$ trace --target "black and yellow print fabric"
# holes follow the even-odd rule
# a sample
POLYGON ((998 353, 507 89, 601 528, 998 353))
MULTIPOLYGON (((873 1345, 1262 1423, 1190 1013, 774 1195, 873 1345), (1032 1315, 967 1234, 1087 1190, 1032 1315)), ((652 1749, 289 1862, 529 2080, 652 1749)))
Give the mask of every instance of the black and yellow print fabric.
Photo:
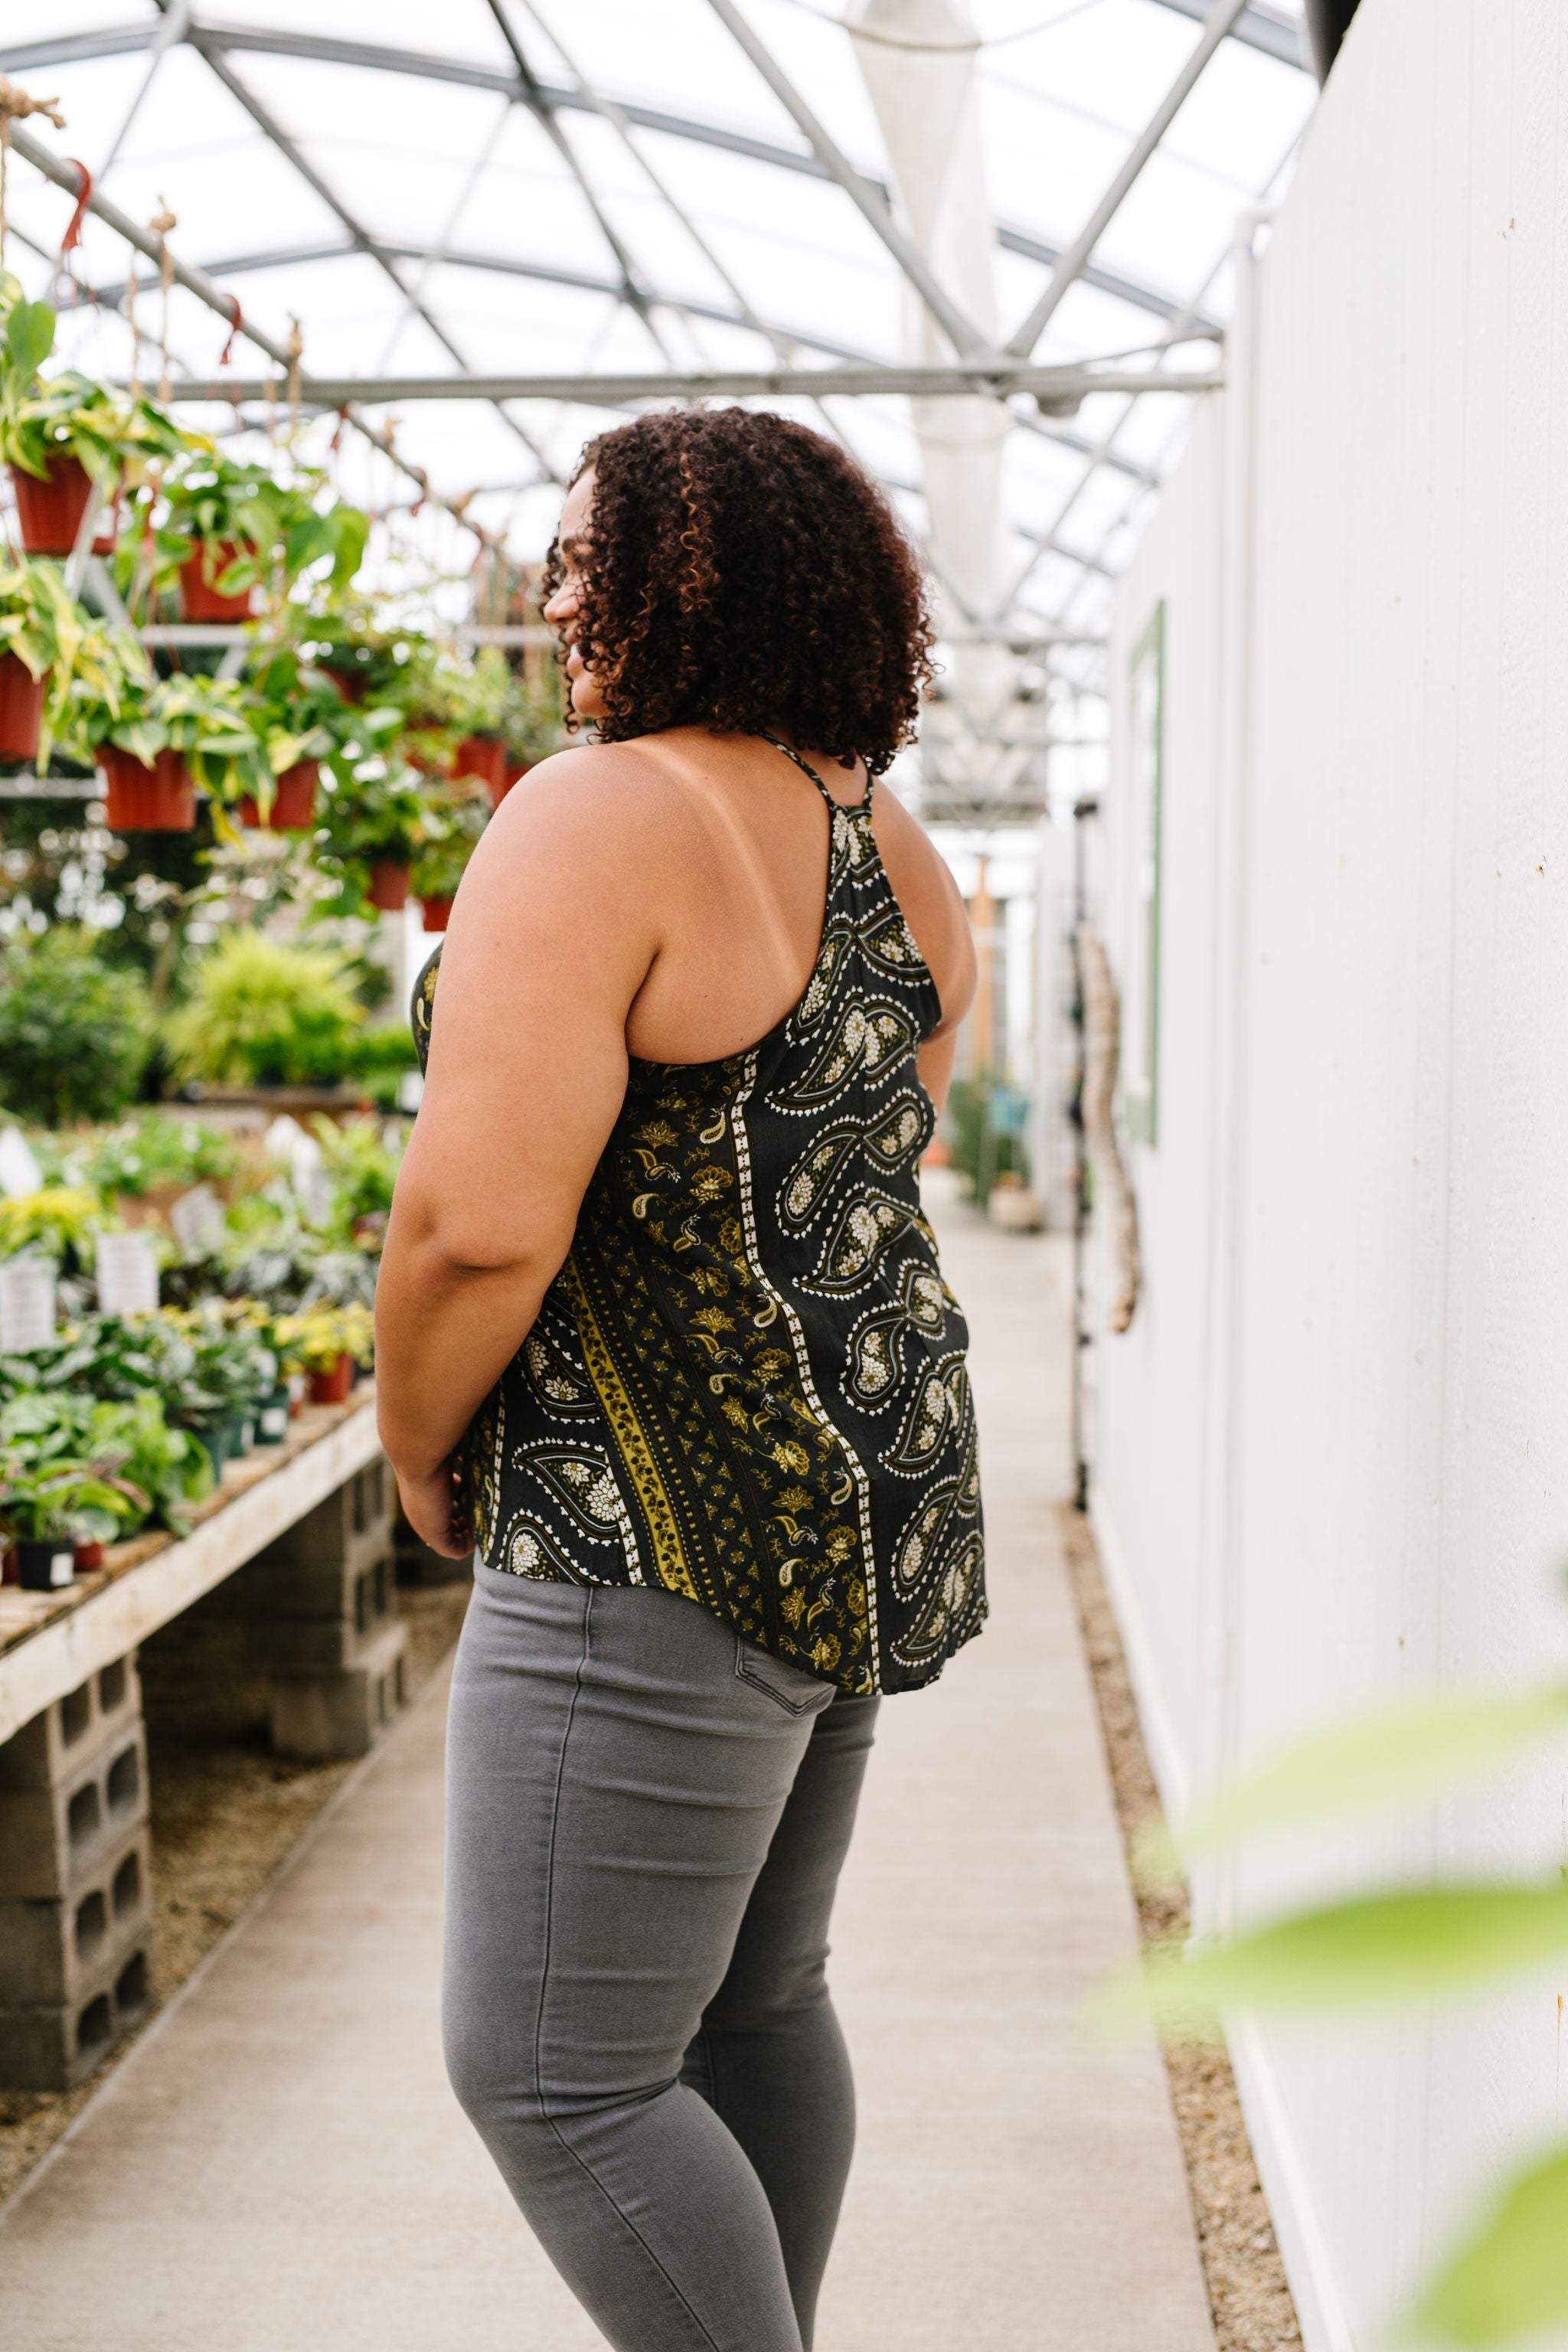
MULTIPOLYGON (((857 1695, 913 1687, 931 1679, 986 1613, 976 1429, 965 1361, 967 1329, 920 1203, 918 1164, 933 1123, 914 1055, 941 1013, 935 987, 892 893, 875 845, 868 803, 845 810, 823 789, 833 824, 826 910, 813 976, 795 1010, 748 1051, 701 1066, 632 1063, 623 1108, 580 1208, 573 1245, 521 1349, 473 1422, 464 1449, 468 1506, 481 1554, 493 1568, 552 1580, 665 1586, 707 1607, 751 1641, 857 1695)), ((435 1005, 438 948, 416 985, 415 1029, 425 1059, 435 1005)))

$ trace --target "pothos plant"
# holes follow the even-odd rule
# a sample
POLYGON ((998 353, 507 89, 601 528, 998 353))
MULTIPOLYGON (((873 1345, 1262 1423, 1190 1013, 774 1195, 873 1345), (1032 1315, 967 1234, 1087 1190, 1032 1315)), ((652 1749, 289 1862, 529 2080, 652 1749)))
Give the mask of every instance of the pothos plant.
POLYGON ((46 560, 23 556, 12 563, 0 562, 0 652, 16 657, 35 680, 47 680, 37 754, 39 769, 47 767, 57 740, 69 751, 77 710, 95 702, 112 718, 118 711, 128 677, 144 677, 145 660, 132 639, 113 635, 87 614, 66 587, 60 568, 46 560))
POLYGON ((0 359, 0 458, 40 480, 47 478, 53 460, 70 457, 105 488, 144 478, 148 467, 210 444, 179 427, 153 402, 113 395, 75 370, 44 380, 38 372, 53 349, 56 321, 48 304, 23 300, 16 279, 0 280, 0 311, 5 317, 4 350, 0 359))
POLYGON ((363 557, 369 519, 356 508, 326 499, 325 477, 304 472, 293 483, 280 483, 266 464, 242 464, 207 447, 193 453, 148 488, 121 532, 116 564, 122 594, 149 584, 159 591, 170 585, 184 564, 199 556, 205 580, 221 593, 235 596, 259 585, 278 597, 309 572, 329 592, 347 588, 363 557))
POLYGON ((450 899, 455 894, 492 811, 484 791, 459 784, 426 795, 423 819, 423 841, 415 858, 411 880, 416 894, 426 899, 450 899))

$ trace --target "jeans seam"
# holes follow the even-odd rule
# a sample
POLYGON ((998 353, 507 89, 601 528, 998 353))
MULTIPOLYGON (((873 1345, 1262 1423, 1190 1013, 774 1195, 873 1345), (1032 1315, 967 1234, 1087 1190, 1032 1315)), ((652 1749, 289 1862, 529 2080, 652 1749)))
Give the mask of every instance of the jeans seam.
MULTIPOLYGON (((797 1703, 781 1693, 763 1677, 752 1671, 745 1660, 738 1646, 734 1670, 736 1676, 774 1700, 784 1712, 797 1717, 807 1712, 816 1696, 815 1692, 797 1703)), ((738 1645, 744 1637, 737 1636, 738 1645)))
POLYGON ((553 1914, 553 1888, 560 1807, 567 1751, 590 1650, 593 1589, 585 1596, 582 1647, 562 1740, 552 1806, 546 1884, 543 1948, 534 2039, 534 2078, 538 2090, 541 2115, 563 2154, 581 2170, 643 2251, 711 2352, 722 2350, 650 2245, 583 2156, 566 2139, 547 2105, 543 2090, 542 2063, 542 2023, 550 1971, 553 1914))

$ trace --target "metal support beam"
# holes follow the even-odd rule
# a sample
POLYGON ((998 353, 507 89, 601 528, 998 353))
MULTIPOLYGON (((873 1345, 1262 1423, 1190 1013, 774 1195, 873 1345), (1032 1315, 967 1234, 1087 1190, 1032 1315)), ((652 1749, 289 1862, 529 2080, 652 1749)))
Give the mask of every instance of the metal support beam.
POLYGON ((784 73, 733 0, 708 0, 710 6, 800 129, 830 177, 844 188, 961 358, 973 358, 984 351, 984 340, 954 303, 888 205, 884 193, 878 193, 854 168, 784 73))
MULTIPOLYGON (((1000 364, 990 359, 965 366, 844 366, 823 369, 721 370, 647 374, 615 373, 539 375, 455 375, 311 379, 305 397, 331 408, 353 400, 375 404, 437 401, 549 400, 613 407, 626 402, 784 396, 816 398, 841 394, 934 397, 1023 393, 1051 401, 1079 401, 1102 394, 1156 392, 1194 394, 1220 388, 1224 371, 1212 367, 1179 373, 1080 364, 1040 366, 1028 362, 1000 364)), ((182 402, 239 403, 261 397, 268 387, 265 380, 215 378, 206 383, 181 383, 173 396, 182 402)))
POLYGON ((1063 254, 1039 299, 1008 343, 1007 350, 1017 357, 1031 355, 1047 324, 1078 277, 1220 44, 1240 15, 1246 0, 1214 0, 1197 43, 1076 239, 1063 254))
MULTIPOLYGON (((469 61, 325 37, 207 24, 203 34, 209 47, 347 65, 496 92, 521 100, 522 93, 515 75, 469 61)), ((784 146, 738 130, 627 100, 616 102, 615 111, 630 126, 736 154, 795 174, 826 180, 832 177, 815 152, 784 146)), ((134 26, 0 50, 0 68, 14 76, 89 57, 125 53, 147 47, 157 27, 134 26)), ((1091 263, 1079 273, 1085 284, 1156 316, 1170 319, 1180 307, 1177 299, 1091 263)), ((1002 248, 1051 268, 1062 249, 1016 226, 1000 224, 996 234, 1002 248)), ((540 97, 555 111, 594 110, 598 95, 541 80, 540 97)), ((885 204, 889 199, 887 186, 875 173, 859 173, 864 185, 885 204)), ((1198 0, 1192 0, 1187 13, 1202 14, 1198 0)), ((1187 7, 1187 0, 1166 0, 1166 5, 1187 7)), ((1217 321, 1205 319, 1197 323, 1217 330, 1217 321)))
MULTIPOLYGON (((300 147, 236 72, 203 25, 192 21, 184 36, 232 96, 346 230, 357 247, 378 265, 401 296, 462 369, 467 363, 463 354, 426 304, 405 286, 389 258, 380 250, 374 238, 307 160, 300 147)), ((525 429, 501 408, 502 419, 540 467, 542 478, 560 484, 560 475, 525 429)), ((161 9, 166 9, 170 0, 155 0, 161 9)))

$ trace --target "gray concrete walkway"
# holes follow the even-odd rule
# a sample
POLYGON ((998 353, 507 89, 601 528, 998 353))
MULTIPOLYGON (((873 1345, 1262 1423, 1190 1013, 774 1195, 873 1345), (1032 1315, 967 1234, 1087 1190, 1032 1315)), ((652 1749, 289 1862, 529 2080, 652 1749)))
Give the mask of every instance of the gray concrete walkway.
MULTIPOLYGON (((994 1620, 933 1692, 889 1705, 837 1919, 834 1977, 861 2085, 860 2147, 822 2315, 817 2352, 1211 2352, 1212 2336, 1163 2071, 1152 2044, 1105 2054, 1082 2043, 1073 2012, 1084 1991, 1134 1948, 1133 1916, 1051 1504, 1064 1486, 1065 1278, 1058 1244, 1001 1236, 959 1209, 939 1213, 948 1271, 973 1320, 992 1568, 994 1620)), ((55 2156, 0 2217, 0 2338, 12 2352, 585 2352, 602 2343, 538 2253, 446 2087, 436 2028, 440 1884, 442 1676, 327 1817, 289 1873, 110 2079, 55 2156)))

